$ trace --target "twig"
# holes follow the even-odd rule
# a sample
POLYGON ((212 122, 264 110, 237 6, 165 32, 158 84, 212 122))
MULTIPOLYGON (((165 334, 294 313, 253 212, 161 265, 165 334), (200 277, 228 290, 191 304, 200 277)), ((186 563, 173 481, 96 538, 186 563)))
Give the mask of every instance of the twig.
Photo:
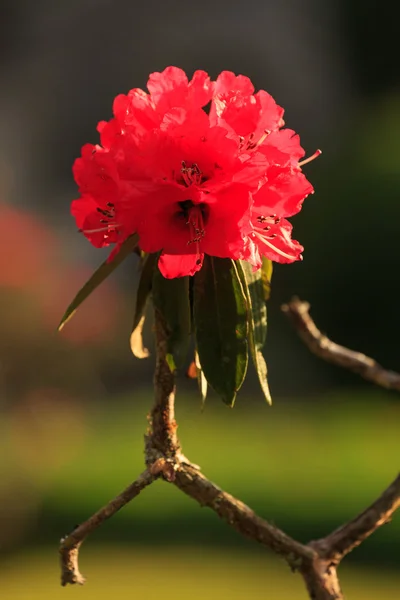
POLYGON ((201 505, 209 507, 221 518, 241 534, 254 540, 271 549, 276 553, 284 557, 293 570, 298 570, 302 565, 304 561, 308 564, 314 560, 318 555, 313 549, 298 542, 279 529, 260 517, 248 506, 233 496, 218 487, 190 464, 180 463, 176 471, 174 485, 201 505))
POLYGON ((107 519, 111 517, 139 494, 143 489, 149 485, 156 479, 156 475, 146 470, 129 486, 121 493, 83 523, 78 526, 69 534, 61 540, 59 549, 61 565, 61 585, 64 586, 68 584, 85 584, 85 579, 80 572, 78 563, 79 549, 86 537, 101 525, 107 519))
POLYGON ((190 464, 180 463, 177 468, 174 483, 178 488, 198 502, 202 506, 206 506, 210 508, 221 518, 241 534, 267 547, 280 556, 285 560, 293 572, 298 571, 302 574, 312 600, 341 600, 343 597, 337 576, 336 567, 331 560, 323 558, 311 544, 304 545, 292 538, 280 529, 270 524, 255 513, 252 509, 236 498, 221 489, 209 480, 190 464))
POLYGON ((360 544, 380 527, 389 522, 396 509, 400 507, 400 474, 384 492, 383 492, 379 498, 375 501, 365 510, 352 520, 340 527, 324 538, 310 543, 313 548, 317 549, 318 553, 325 558, 333 560, 337 565, 342 559, 342 558, 360 544))
POLYGON ((293 324, 299 335, 311 352, 328 362, 348 369, 358 374, 365 379, 370 381, 382 387, 400 392, 400 374, 385 369, 373 359, 359 352, 353 351, 330 340, 329 338, 322 334, 315 324, 309 313, 310 306, 308 302, 304 302, 297 298, 293 298, 289 303, 282 306, 282 310, 293 324))

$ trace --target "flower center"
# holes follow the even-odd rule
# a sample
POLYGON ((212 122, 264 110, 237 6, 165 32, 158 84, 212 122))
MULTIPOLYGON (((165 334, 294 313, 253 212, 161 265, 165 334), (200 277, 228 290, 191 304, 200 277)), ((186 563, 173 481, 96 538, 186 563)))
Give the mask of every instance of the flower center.
POLYGON ((181 171, 182 179, 184 184, 188 187, 193 184, 197 185, 201 185, 206 179, 197 164, 193 163, 191 166, 187 166, 186 162, 182 159, 181 166, 182 164, 181 171))
POLYGON ((204 203, 194 204, 192 200, 186 200, 178 203, 181 210, 181 214, 185 217, 185 225, 189 227, 189 239, 187 243, 188 246, 195 244, 196 254, 197 258, 196 263, 201 265, 201 260, 200 253, 201 255, 200 244, 202 239, 205 235, 205 222, 208 216, 208 206, 204 203))

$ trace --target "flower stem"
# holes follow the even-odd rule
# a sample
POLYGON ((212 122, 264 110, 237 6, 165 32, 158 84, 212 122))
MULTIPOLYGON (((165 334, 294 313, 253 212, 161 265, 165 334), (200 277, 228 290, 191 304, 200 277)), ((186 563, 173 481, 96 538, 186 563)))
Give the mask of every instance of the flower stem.
POLYGON ((165 459, 175 459, 180 452, 180 446, 176 431, 177 425, 175 418, 174 406, 176 385, 175 384, 175 377, 167 363, 166 358, 167 338, 168 334, 165 322, 160 312, 155 308, 156 364, 154 378, 155 402, 149 417, 150 429, 146 442, 146 456, 147 464, 150 465, 156 460, 161 457, 165 459))

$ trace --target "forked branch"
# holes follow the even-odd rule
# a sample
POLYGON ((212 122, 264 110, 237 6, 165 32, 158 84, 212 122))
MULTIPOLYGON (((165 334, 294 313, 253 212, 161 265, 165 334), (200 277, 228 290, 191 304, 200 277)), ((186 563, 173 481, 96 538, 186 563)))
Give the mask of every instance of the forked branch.
POLYGON ((326 361, 341 367, 346 368, 358 374, 365 379, 387 389, 400 391, 400 374, 385 369, 373 359, 359 352, 351 350, 332 341, 319 330, 309 313, 310 308, 310 304, 294 297, 290 302, 282 306, 282 310, 293 324, 299 335, 311 352, 326 361))
MULTIPOLYGON (((148 469, 119 496, 81 525, 62 541, 60 549, 62 569, 62 584, 73 583, 85 583, 78 567, 78 554, 81 543, 90 533, 137 495, 158 476, 172 483, 203 506, 208 506, 221 518, 241 534, 269 548, 284 559, 292 570, 301 572, 311 600, 343 600, 343 595, 337 575, 337 567, 344 556, 381 526, 389 520, 400 503, 400 475, 372 505, 359 515, 324 538, 305 544, 300 543, 258 515, 244 503, 221 489, 203 475, 198 468, 183 456, 176 432, 177 426, 174 415, 175 381, 166 361, 166 346, 167 332, 160 314, 156 313, 156 338, 157 358, 155 374, 155 404, 150 416, 150 428, 146 437, 146 461, 148 469)), ((326 349, 326 342, 319 343, 321 335, 311 320, 307 321, 308 305, 297 300, 302 306, 292 307, 290 314, 301 323, 314 326, 316 339, 321 348, 326 349)), ((333 353, 343 358, 333 361, 346 367, 353 360, 371 360, 327 341, 334 346, 333 353), (347 363, 338 362, 346 356, 347 363)))

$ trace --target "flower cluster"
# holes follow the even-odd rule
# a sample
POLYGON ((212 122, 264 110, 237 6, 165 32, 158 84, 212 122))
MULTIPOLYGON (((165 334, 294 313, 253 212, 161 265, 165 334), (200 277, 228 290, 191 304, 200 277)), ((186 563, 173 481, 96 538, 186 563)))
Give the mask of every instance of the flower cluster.
POLYGON ((116 251, 126 238, 136 232, 139 236, 140 249, 148 253, 160 252, 159 267, 165 277, 170 278, 193 274, 201 268, 204 254, 217 257, 247 260, 257 269, 261 266, 262 256, 278 262, 292 262, 301 258, 302 246, 291 238, 292 225, 286 219, 300 211, 303 199, 314 190, 301 171, 304 152, 294 131, 284 128, 283 111, 268 93, 262 90, 255 93, 251 81, 246 77, 223 71, 214 82, 204 71, 196 71, 190 81, 181 69, 169 67, 161 73, 151 73, 147 86, 149 94, 138 88, 115 98, 113 108, 114 118, 99 123, 100 145, 85 144, 80 158, 75 161, 73 172, 80 191, 80 198, 73 201, 71 210, 79 228, 95 247, 116 244, 116 251))

